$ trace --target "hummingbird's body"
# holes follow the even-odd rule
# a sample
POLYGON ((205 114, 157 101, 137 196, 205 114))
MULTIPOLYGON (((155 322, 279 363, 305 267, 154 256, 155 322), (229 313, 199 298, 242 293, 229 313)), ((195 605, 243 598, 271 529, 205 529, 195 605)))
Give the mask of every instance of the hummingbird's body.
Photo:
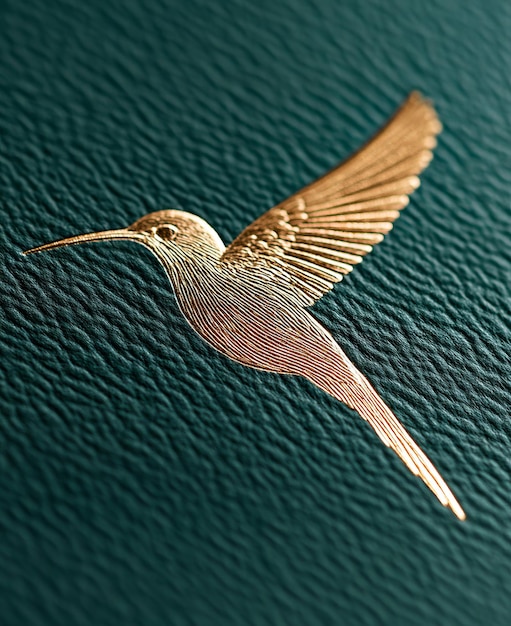
POLYGON ((117 239, 136 241, 151 250, 165 267, 181 311, 195 331, 213 347, 228 357, 245 365, 268 371, 301 376, 353 409, 370 424, 383 443, 393 449, 413 473, 420 476, 433 493, 461 519, 466 518, 463 510, 436 469, 363 375, 354 366, 330 334, 307 309, 356 265, 381 240, 408 201, 408 196, 419 184, 417 175, 429 162, 440 126, 432 107, 417 94, 412 94, 388 125, 369 143, 345 163, 266 213, 247 228, 226 248, 212 226, 197 216, 177 210, 160 211, 143 217, 128 228, 73 237, 34 248, 29 253, 87 241, 117 239))
POLYGON ((281 289, 276 288, 268 276, 260 275, 254 278, 248 270, 235 271, 222 262, 220 254, 199 262, 195 259, 174 263, 169 274, 180 309, 194 330, 215 348, 229 357, 251 367, 288 374, 301 374, 305 368, 296 357, 305 350, 315 352, 331 343, 327 332, 303 307, 289 307, 287 300, 283 302, 281 289))
POLYGON ((271 273, 259 272, 254 276, 254 272, 247 268, 232 267, 222 259, 225 247, 216 233, 211 237, 211 227, 197 216, 179 211, 166 211, 169 220, 183 229, 184 221, 195 224, 197 238, 166 267, 180 309, 192 328, 213 347, 230 358, 253 368, 285 374, 304 376, 316 384, 329 372, 338 381, 347 376, 352 380, 362 380, 362 376, 351 363, 328 331, 302 306, 290 288, 286 295, 281 286, 273 282, 271 273))

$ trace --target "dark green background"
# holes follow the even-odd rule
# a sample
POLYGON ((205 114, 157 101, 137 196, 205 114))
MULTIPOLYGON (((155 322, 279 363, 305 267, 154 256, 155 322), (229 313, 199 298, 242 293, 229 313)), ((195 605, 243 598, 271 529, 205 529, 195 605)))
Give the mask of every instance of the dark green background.
POLYGON ((511 5, 508 0, 257 1, 218 1, 0 1, 0 188, 2 280, 0 464, 0 623, 4 626, 155 626, 329 626, 507 626, 511 619, 511 423, 510 419, 511 141, 511 5), (29 246, 78 232, 121 227, 152 210, 178 206, 205 217, 227 242, 259 214, 327 169, 367 139, 413 87, 433 98, 445 127, 433 164, 390 237, 314 310, 433 458, 467 510, 469 520, 461 525, 381 444, 360 418, 304 381, 248 370, 217 355, 190 331, 179 312, 163 272, 147 251, 127 243, 98 244, 25 259, 18 253, 29 246))

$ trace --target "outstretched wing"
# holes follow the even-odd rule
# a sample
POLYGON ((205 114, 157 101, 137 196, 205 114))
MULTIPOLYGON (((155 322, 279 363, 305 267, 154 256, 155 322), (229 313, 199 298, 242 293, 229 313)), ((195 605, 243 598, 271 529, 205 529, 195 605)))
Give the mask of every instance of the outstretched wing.
POLYGON ((409 202, 408 196, 420 185, 417 175, 429 164, 441 125, 432 105, 417 92, 413 92, 384 127, 360 150, 328 173, 264 214, 243 231, 225 250, 221 260, 230 267, 256 268, 270 272, 275 281, 292 288, 304 304, 310 305, 326 293, 362 260, 392 227, 400 212, 409 202))

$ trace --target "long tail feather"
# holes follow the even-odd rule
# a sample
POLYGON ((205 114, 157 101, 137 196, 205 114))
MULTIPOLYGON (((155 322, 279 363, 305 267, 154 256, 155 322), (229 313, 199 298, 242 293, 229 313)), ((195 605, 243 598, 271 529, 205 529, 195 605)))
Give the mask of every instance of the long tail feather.
POLYGON ((328 368, 327 373, 314 372, 312 376, 307 376, 316 385, 334 397, 358 412, 361 417, 369 423, 382 442, 397 454, 414 475, 419 476, 443 505, 451 509, 458 519, 465 520, 466 514, 452 492, 431 461, 415 442, 411 436, 363 375, 359 373, 339 348, 340 355, 336 355, 336 360, 341 356, 341 362, 337 361, 339 367, 328 368))

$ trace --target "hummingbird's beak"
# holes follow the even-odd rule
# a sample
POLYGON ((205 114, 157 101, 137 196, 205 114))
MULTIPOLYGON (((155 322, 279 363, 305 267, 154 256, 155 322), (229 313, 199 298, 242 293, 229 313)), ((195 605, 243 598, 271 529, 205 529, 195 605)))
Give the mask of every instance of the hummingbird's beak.
POLYGON ((136 241, 142 238, 141 234, 128 229, 120 229, 116 230, 109 230, 75 236, 59 240, 38 246, 23 252, 22 254, 25 255, 36 253, 55 248, 62 247, 96 241, 102 241, 118 239, 136 241))

